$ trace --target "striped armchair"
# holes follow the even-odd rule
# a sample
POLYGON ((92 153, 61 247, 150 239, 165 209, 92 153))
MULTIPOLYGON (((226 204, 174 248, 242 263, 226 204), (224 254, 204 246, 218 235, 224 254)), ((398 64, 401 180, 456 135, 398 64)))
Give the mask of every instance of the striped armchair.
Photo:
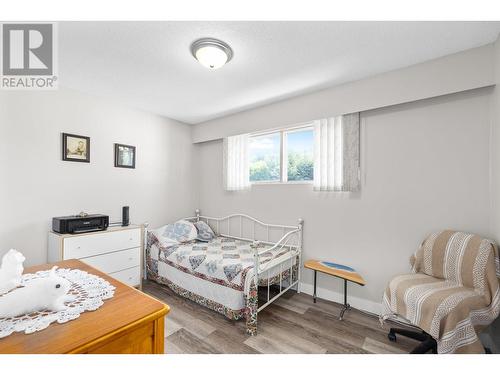
POLYGON ((394 277, 389 283, 384 294, 382 320, 392 317, 399 318, 419 328, 424 332, 418 332, 391 328, 388 339, 395 340, 397 333, 417 339, 423 342, 412 352, 421 353, 431 350, 440 353, 482 353, 484 349, 477 335, 480 330, 488 325, 498 317, 500 310, 500 295, 499 282, 500 272, 498 247, 491 241, 469 233, 448 230, 431 234, 411 258, 412 273, 394 277))

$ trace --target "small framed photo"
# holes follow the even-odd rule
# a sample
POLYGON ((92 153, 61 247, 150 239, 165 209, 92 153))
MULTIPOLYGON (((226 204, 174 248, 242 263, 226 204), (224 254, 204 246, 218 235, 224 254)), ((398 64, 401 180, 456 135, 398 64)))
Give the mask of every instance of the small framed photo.
POLYGON ((135 168, 136 156, 136 147, 128 145, 120 144, 115 144, 115 167, 126 168, 135 168))
POLYGON ((65 161, 83 162, 90 163, 90 137, 83 136, 65 133, 62 133, 62 159, 65 161))

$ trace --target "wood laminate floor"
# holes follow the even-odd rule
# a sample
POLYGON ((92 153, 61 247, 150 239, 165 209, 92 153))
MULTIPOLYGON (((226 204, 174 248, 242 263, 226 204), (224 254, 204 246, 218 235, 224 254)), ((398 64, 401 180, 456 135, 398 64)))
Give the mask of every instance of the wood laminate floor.
POLYGON ((390 342, 387 338, 389 328, 396 325, 388 322, 381 328, 377 318, 354 309, 347 312, 343 321, 337 320, 341 305, 320 299, 314 304, 310 295, 290 291, 258 314, 258 336, 248 336, 245 332, 245 320, 232 321, 217 313, 176 295, 168 288, 151 281, 144 281, 143 291, 167 303, 171 309, 165 321, 165 352, 174 354, 189 353, 238 353, 242 354, 273 353, 407 353, 419 343, 399 335, 397 343, 390 342))

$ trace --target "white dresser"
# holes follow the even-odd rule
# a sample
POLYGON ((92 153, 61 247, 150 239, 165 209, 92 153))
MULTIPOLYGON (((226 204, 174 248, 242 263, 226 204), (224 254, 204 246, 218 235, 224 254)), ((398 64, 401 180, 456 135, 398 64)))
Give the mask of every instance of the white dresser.
POLYGON ((76 234, 61 234, 53 232, 49 232, 48 239, 48 258, 49 262, 55 262, 70 259, 78 259, 94 267, 131 286, 141 287, 141 268, 143 249, 143 231, 142 226, 131 225, 127 227, 111 227, 104 231, 76 234))

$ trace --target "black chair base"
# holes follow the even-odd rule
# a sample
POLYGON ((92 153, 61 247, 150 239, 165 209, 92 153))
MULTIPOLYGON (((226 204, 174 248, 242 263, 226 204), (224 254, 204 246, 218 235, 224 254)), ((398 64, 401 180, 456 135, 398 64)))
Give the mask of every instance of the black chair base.
POLYGON ((421 342, 418 346, 411 351, 410 354, 424 354, 430 351, 434 354, 437 354, 437 342, 430 335, 423 331, 419 332, 405 329, 391 328, 388 334, 389 340, 395 342, 396 340, 396 334, 411 338, 421 342))

